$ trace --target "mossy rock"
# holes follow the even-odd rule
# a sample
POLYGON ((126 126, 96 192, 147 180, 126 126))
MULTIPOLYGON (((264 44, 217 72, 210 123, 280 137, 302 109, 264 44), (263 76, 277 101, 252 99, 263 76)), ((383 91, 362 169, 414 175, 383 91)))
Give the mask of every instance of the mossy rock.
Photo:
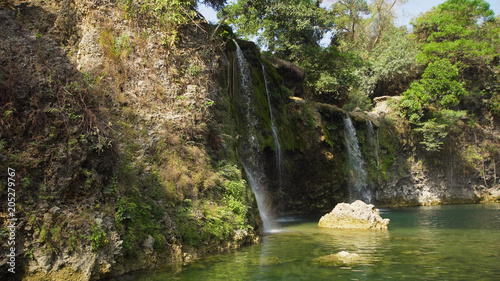
POLYGON ((261 67, 261 57, 260 50, 255 43, 252 42, 239 39, 235 39, 238 45, 244 54, 247 61, 251 66, 256 67, 261 67))
POLYGON ((233 40, 227 40, 226 49, 227 53, 236 52, 237 48, 236 45, 233 40))

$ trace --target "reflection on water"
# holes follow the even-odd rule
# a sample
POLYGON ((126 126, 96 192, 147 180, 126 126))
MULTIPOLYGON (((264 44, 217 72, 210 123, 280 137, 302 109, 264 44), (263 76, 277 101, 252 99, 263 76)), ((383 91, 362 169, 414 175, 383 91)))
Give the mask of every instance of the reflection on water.
POLYGON ((331 230, 316 227, 319 217, 303 217, 283 218, 279 220, 284 231, 263 236, 262 243, 225 254, 210 256, 192 263, 182 265, 180 271, 171 267, 155 273, 150 272, 139 275, 124 277, 118 280, 352 280, 472 280, 500 280, 500 204, 481 205, 439 206, 381 210, 382 217, 390 218, 389 231, 371 231, 331 230), (361 261, 354 265, 327 264, 315 262, 318 258, 335 254, 342 251, 358 254, 361 261))

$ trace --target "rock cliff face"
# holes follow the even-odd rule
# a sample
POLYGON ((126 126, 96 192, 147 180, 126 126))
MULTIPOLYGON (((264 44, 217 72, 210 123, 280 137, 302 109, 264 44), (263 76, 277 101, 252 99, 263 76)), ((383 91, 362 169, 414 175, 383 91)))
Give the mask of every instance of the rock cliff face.
MULTIPOLYGON (((144 11, 137 1, 106 1, 84 0, 34 1, 10 1, 0 8, 2 27, 0 31, 0 108, 2 129, 0 133, 1 169, 7 171, 8 166, 16 170, 18 218, 16 245, 17 273, 13 276, 8 272, 5 257, 0 261, 2 278, 38 280, 93 280, 137 270, 156 267, 168 262, 189 261, 203 254, 235 249, 246 243, 256 242, 261 228, 254 197, 237 165, 235 147, 237 132, 233 124, 228 94, 224 86, 228 64, 223 41, 209 42, 211 26, 196 17, 174 30, 169 30, 144 11)), ((7 188, 3 181, 0 191, 1 202, 7 202, 7 188)), ((6 252, 7 243, 2 235, 2 252, 6 252)), ((2 203, 2 221, 7 210, 2 203)))
MULTIPOLYGON (((376 100, 377 105, 371 114, 379 118, 381 124, 378 128, 380 165, 375 166, 378 176, 372 178, 375 191, 375 199, 378 204, 394 206, 494 202, 498 202, 500 186, 497 177, 496 165, 498 165, 500 137, 497 121, 491 116, 480 122, 476 123, 469 119, 460 120, 449 133, 440 151, 428 153, 420 143, 422 136, 409 132, 409 125, 402 122, 392 108, 388 104, 391 100, 395 101, 398 97, 392 98, 383 97, 376 100)), ((366 158, 375 157, 374 153, 365 153, 366 158)))
POLYGON ((351 172, 348 166, 344 124, 341 119, 349 114, 355 128, 364 168, 367 175, 365 188, 372 193, 372 202, 378 205, 398 206, 491 202, 499 202, 500 185, 497 170, 499 164, 500 138, 497 121, 492 117, 470 126, 471 120, 460 120, 450 131, 440 151, 429 152, 420 144, 422 136, 410 130, 410 125, 405 123, 398 115, 394 108, 399 97, 382 97, 376 99, 376 106, 372 112, 346 112, 334 106, 299 100, 289 104, 287 110, 290 123, 287 127, 293 137, 284 142, 285 154, 289 182, 281 198, 285 212, 327 212, 336 203, 349 201, 350 188, 349 176, 351 172))

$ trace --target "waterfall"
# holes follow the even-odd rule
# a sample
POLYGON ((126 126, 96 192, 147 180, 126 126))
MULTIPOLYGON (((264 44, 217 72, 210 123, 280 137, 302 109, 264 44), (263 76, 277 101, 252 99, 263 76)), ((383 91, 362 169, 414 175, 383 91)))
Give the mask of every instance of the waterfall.
POLYGON ((272 107, 268 82, 267 78, 267 74, 265 70, 264 64, 261 64, 264 78, 267 99, 269 107, 269 111, 271 126, 272 134, 275 146, 275 152, 276 164, 278 171, 278 184, 279 196, 281 197, 283 192, 282 188, 283 174, 283 166, 282 168, 283 159, 281 145, 279 140, 277 128, 274 119, 272 107))
POLYGON ((372 124, 371 120, 367 119, 367 125, 370 138, 371 145, 374 149, 374 151, 376 158, 377 163, 377 167, 380 167, 379 152, 379 143, 378 130, 376 133, 375 131, 372 124))
POLYGON ((244 161, 242 161, 243 166, 249 182, 249 184, 255 196, 259 213, 263 223, 264 232, 269 233, 276 232, 278 228, 272 212, 271 206, 271 202, 269 202, 269 198, 266 192, 265 187, 262 181, 262 176, 260 175, 254 170, 248 167, 247 163, 244 161))
POLYGON ((368 189, 366 181, 367 177, 367 173, 363 166, 364 166, 364 162, 362 158, 358 140, 356 135, 356 131, 349 116, 348 115, 343 118, 345 129, 345 138, 347 150, 348 157, 347 164, 349 171, 349 180, 352 188, 350 188, 350 199, 353 201, 360 199, 367 203, 371 203, 372 197, 371 191, 368 189))
POLYGON ((236 46, 236 55, 238 67, 239 80, 241 88, 238 95, 244 103, 240 108, 243 112, 248 138, 243 138, 238 150, 240 157, 239 157, 248 179, 250 187, 255 195, 259 212, 263 222, 264 232, 272 232, 277 229, 272 210, 272 205, 267 194, 267 188, 268 181, 264 172, 261 146, 258 141, 257 131, 258 123, 258 116, 251 103, 253 94, 252 88, 251 71, 242 51, 234 38, 233 40, 236 46))
POLYGON ((256 127, 257 123, 257 119, 254 117, 252 118, 251 96, 252 90, 251 83, 252 85, 251 75, 251 71, 249 66, 247 62, 241 49, 234 38, 233 40, 237 49, 236 51, 238 68, 240 80, 240 85, 242 89, 242 94, 245 104, 245 112, 246 116, 247 126, 252 129, 256 127), (248 121, 252 121, 252 123, 248 123, 248 121))

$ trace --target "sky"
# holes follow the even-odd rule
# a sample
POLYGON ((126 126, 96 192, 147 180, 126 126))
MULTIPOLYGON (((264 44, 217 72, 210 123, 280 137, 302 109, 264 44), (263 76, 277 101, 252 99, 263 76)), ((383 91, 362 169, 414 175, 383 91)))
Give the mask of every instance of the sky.
MULTIPOLYGON (((410 21, 414 18, 418 17, 419 14, 422 14, 429 10, 433 7, 445 2, 445 0, 410 0, 403 5, 399 7, 396 11, 398 15, 395 24, 397 26, 401 26, 405 25, 410 27, 410 21)), ((490 8, 494 11, 496 15, 500 14, 500 0, 485 0, 490 4, 490 8)))
MULTIPOLYGON (((397 7, 397 11, 398 17, 395 22, 396 26, 401 26, 405 25, 410 27, 410 21, 414 18, 416 18, 419 14, 424 13, 429 10, 433 7, 445 2, 445 0, 408 0, 404 5, 397 7)), ((199 5, 198 11, 205 16, 208 21, 212 23, 218 23, 216 12, 212 9, 204 5, 199 5)), ((488 3, 490 3, 490 8, 495 12, 495 16, 500 14, 500 0, 487 0, 488 3)))

